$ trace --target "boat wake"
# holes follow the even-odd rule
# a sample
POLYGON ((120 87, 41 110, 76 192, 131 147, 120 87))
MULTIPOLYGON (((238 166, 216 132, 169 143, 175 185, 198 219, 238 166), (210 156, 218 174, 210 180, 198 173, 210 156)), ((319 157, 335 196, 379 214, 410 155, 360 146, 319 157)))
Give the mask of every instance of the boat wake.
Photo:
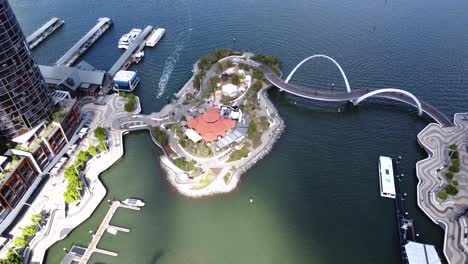
POLYGON ((185 10, 187 15, 185 16, 187 19, 184 24, 184 29, 177 35, 175 49, 170 56, 166 59, 164 67, 163 72, 160 78, 157 91, 156 98, 160 98, 164 93, 173 71, 179 58, 181 53, 185 46, 185 42, 189 40, 193 30, 192 25, 192 13, 190 8, 191 4, 191 1, 177 1, 182 5, 185 10))

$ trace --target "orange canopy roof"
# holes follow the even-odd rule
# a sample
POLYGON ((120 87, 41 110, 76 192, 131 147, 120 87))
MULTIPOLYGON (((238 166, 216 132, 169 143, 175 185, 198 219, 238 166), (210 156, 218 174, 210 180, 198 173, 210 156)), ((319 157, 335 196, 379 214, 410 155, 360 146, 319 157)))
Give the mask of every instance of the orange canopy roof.
POLYGON ((237 123, 233 120, 222 117, 219 113, 219 109, 215 108, 211 108, 205 113, 195 118, 188 120, 188 127, 196 131, 202 137, 205 142, 211 142, 215 141, 219 137, 224 137, 228 131, 232 130, 237 123))

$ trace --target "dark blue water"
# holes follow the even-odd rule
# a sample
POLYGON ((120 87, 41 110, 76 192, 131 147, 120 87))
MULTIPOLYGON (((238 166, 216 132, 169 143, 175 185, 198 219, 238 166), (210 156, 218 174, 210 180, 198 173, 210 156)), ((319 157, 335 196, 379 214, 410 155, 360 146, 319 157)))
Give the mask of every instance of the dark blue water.
MULTIPOLYGON (((379 155, 403 155, 402 171, 408 176, 402 187, 409 196, 404 205, 415 219, 421 242, 432 243, 442 249, 442 231, 420 212, 415 201, 415 162, 426 156, 416 141, 416 135, 431 120, 417 117, 416 110, 399 104, 377 101, 368 102, 340 113, 335 111, 340 105, 313 102, 271 91, 269 96, 286 122, 287 130, 269 156, 246 174, 237 190, 231 194, 210 199, 194 200, 183 198, 173 191, 163 177, 157 161, 157 150, 152 147, 147 134, 128 135, 126 139, 126 155, 123 161, 102 176, 111 196, 122 198, 137 193, 150 203, 141 214, 122 212, 114 221, 132 228, 131 234, 105 237, 99 246, 119 251, 119 258, 95 256, 94 263, 383 263, 399 263, 398 241, 392 201, 380 198, 378 194, 377 159, 379 155), (144 171, 135 176, 132 170, 137 167, 146 167, 144 171), (250 196, 255 196, 255 207, 247 203, 250 196)), ((104 1, 15 0, 11 3, 27 35, 54 15, 66 20, 66 25, 34 51, 38 61, 45 64, 53 63, 103 16, 112 18, 115 24, 82 59, 101 69, 108 69, 122 52, 116 48, 118 38, 131 29, 149 24, 166 28, 166 35, 155 49, 146 49, 143 63, 131 68, 138 71, 142 81, 136 92, 142 100, 144 112, 157 111, 191 76, 192 65, 201 56, 217 48, 224 47, 274 55, 283 61, 285 74, 303 59, 312 54, 326 54, 336 59, 346 72, 352 89, 392 87, 406 89, 422 99, 435 105, 449 115, 466 110, 468 66, 468 1, 391 1, 353 1, 347 0, 295 1, 216 1, 212 0, 104 1), (168 79, 167 85, 159 80, 168 79)), ((339 72, 332 63, 321 58, 311 61, 298 71, 292 82, 309 87, 328 89, 345 89, 339 72)), ((90 220, 50 250, 47 263, 58 263, 63 255, 62 248, 89 242, 88 229, 95 229, 107 210, 104 204, 90 220)))

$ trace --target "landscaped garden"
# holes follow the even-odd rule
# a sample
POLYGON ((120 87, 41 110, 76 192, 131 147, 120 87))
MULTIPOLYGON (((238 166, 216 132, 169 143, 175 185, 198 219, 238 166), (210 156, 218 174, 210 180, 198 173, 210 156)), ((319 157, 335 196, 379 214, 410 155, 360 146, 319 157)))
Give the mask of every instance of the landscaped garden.
POLYGON ((459 191, 457 187, 459 183, 455 178, 456 175, 460 172, 461 168, 461 166, 460 155, 458 151, 458 147, 456 144, 452 144, 449 146, 450 154, 450 165, 447 172, 445 173, 445 177, 449 180, 449 184, 445 187, 446 188, 438 193, 438 197, 443 200, 448 199, 449 195, 453 196, 457 195, 459 191))

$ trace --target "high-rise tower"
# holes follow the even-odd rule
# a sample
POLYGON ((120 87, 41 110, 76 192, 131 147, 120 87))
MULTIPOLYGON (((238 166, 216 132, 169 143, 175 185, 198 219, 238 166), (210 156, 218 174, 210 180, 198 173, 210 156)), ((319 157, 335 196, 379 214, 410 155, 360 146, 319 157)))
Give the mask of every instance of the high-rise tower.
POLYGON ((33 57, 28 46, 24 35, 12 10, 7 0, 0 0, 0 138, 5 138, 10 139, 38 125, 45 120, 49 120, 53 111, 53 104, 48 92, 47 86, 33 57))

